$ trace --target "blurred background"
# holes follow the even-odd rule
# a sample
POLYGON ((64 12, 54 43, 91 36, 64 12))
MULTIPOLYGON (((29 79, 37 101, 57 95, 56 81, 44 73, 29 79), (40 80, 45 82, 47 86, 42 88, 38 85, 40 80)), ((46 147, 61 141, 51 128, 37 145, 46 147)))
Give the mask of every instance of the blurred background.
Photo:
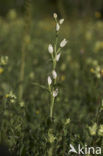
MULTIPOLYGON (((33 16, 38 18, 39 17, 47 17, 51 15, 51 13, 56 12, 60 15, 64 17, 71 18, 72 18, 71 16, 82 18, 85 17, 94 17, 95 15, 102 18, 103 14, 103 1, 101 0, 38 0, 29 0, 27 1, 31 1, 32 6, 33 16), (101 14, 101 17, 100 15, 101 14)), ((0 0, 0 14, 1 16, 5 16, 10 9, 16 9, 16 10, 19 14, 23 14, 24 8, 24 1, 26 0, 0 0)))

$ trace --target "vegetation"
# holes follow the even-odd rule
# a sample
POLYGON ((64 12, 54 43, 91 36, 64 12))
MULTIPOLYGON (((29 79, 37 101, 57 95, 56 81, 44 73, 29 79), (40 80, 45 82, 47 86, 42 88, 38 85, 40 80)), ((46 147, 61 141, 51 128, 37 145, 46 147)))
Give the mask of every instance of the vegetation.
POLYGON ((102 17, 103 15, 103 1, 101 0, 82 0, 41 0, 37 1, 29 0, 8 0, 1 0, 0 3, 0 14, 4 16, 6 15, 9 10, 13 8, 17 10, 20 15, 22 15, 24 13, 25 7, 25 3, 26 1, 30 1, 32 5, 33 10, 32 11, 34 17, 37 18, 41 18, 45 16, 50 16, 51 13, 55 11, 56 12, 61 16, 67 18, 73 17, 74 14, 76 18, 77 17, 88 17, 92 16, 93 17, 95 12, 99 12, 98 11, 102 13, 102 17))
POLYGON ((10 152, 15 155, 20 156, 47 156, 54 156, 74 155, 69 153, 70 145, 71 143, 75 148, 79 144, 82 146, 88 145, 90 147, 99 147, 103 148, 103 99, 102 95, 103 89, 103 60, 102 62, 103 41, 102 37, 103 31, 103 22, 98 20, 82 21, 84 20, 72 21, 65 21, 61 27, 59 19, 57 20, 56 14, 53 15, 56 21, 56 42, 55 39, 55 21, 50 18, 39 20, 32 20, 32 22, 29 26, 29 33, 28 28, 24 30, 25 24, 24 18, 19 18, 15 10, 11 10, 5 19, 1 17, 0 20, 0 91, 0 143, 8 145, 10 152), (23 62, 26 68, 22 68, 23 72, 23 79, 20 81, 20 70, 23 62), (23 84, 22 95, 18 94, 20 87, 21 83, 23 84), (26 54, 24 59, 22 59, 22 52, 26 54), (61 47, 61 51, 58 51, 58 47, 61 47), (60 35, 58 39, 58 30, 60 35), (65 37, 65 40, 61 40, 65 37), (24 45, 25 49, 22 49, 24 45))

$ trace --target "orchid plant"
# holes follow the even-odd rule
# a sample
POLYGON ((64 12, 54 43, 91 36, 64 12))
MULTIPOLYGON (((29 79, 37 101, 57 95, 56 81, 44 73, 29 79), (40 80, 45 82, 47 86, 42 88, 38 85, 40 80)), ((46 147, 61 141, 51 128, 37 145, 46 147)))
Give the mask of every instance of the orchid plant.
POLYGON ((57 96, 59 91, 57 87, 56 89, 57 79, 58 75, 56 70, 57 64, 60 59, 61 55, 61 49, 66 46, 67 42, 66 38, 65 40, 64 38, 60 43, 58 48, 58 39, 60 28, 64 21, 64 19, 62 19, 58 20, 58 17, 56 13, 54 13, 53 16, 55 20, 56 26, 56 37, 55 41, 54 46, 51 44, 49 44, 48 49, 48 53, 49 51, 52 61, 52 69, 51 73, 48 77, 48 87, 50 95, 50 117, 52 121, 53 117, 53 107, 54 109, 55 100, 57 96))

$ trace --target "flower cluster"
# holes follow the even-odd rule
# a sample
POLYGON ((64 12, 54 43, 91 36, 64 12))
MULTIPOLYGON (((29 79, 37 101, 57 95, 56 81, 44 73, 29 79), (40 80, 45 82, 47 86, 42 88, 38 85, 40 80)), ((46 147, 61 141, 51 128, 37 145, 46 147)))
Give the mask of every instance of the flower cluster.
POLYGON ((52 63, 53 65, 51 74, 48 76, 48 86, 50 93, 52 101, 51 102, 51 110, 50 108, 51 115, 50 115, 52 118, 52 110, 53 112, 52 108, 53 110, 54 101, 56 97, 58 94, 58 88, 55 88, 57 81, 56 83, 58 75, 56 71, 56 67, 57 63, 60 59, 61 55, 61 49, 66 46, 67 42, 68 41, 64 38, 59 44, 59 47, 57 47, 58 43, 58 36, 60 29, 60 28, 64 21, 64 19, 62 19, 58 20, 58 17, 56 13, 54 13, 53 16, 55 20, 56 24, 56 40, 54 46, 51 44, 50 43, 48 47, 48 51, 50 54, 52 59, 52 63))
POLYGON ((96 134, 97 128, 97 124, 95 122, 93 125, 89 127, 89 131, 91 136, 95 136, 96 134))
POLYGON ((90 68, 90 72, 94 74, 96 77, 96 78, 101 79, 99 78, 103 77, 103 67, 100 65, 99 65, 98 61, 91 58, 88 58, 87 60, 87 64, 93 67, 90 68))
POLYGON ((8 94, 7 93, 5 97, 10 100, 11 103, 15 103, 16 97, 16 96, 11 90, 8 94))
POLYGON ((4 70, 4 66, 8 63, 8 56, 1 56, 0 59, 0 74, 2 74, 4 70))
POLYGON ((95 122, 90 128, 89 126, 89 131, 91 135, 92 136, 96 136, 94 135, 98 134, 98 136, 102 136, 103 138, 103 124, 99 125, 99 128, 95 122))
POLYGON ((98 60, 94 59, 90 57, 88 57, 86 61, 87 64, 90 65, 97 66, 98 64, 98 60))
POLYGON ((99 80, 103 75, 103 68, 99 65, 95 66, 95 67, 90 69, 90 70, 94 75, 95 73, 95 75, 99 80))
POLYGON ((1 56, 0 59, 0 66, 5 66, 8 62, 8 56, 1 56))

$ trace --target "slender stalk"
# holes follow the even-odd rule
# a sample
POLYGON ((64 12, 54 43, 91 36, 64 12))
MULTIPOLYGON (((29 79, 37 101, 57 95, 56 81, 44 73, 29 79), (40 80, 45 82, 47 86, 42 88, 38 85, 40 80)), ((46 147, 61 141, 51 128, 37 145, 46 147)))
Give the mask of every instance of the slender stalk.
POLYGON ((25 53, 25 45, 23 44, 22 50, 21 63, 20 76, 20 80, 19 91, 18 98, 19 96, 19 101, 23 100, 22 99, 23 93, 23 86, 24 76, 25 62, 25 56, 26 58, 25 53))
POLYGON ((51 99, 50 104, 50 117, 52 121, 53 116, 53 112, 55 101, 55 97, 56 97, 58 93, 58 89, 56 88, 57 80, 57 75, 56 70, 57 62, 59 61, 61 54, 61 48, 62 48, 67 44, 67 40, 65 38, 60 44, 58 48, 58 38, 60 27, 60 26, 64 21, 64 19, 62 19, 58 21, 57 16, 57 14, 54 14, 54 18, 56 23, 56 37, 54 47, 53 47, 50 43, 48 48, 50 55, 51 53, 52 63, 52 71, 53 69, 52 73, 53 81, 49 75, 48 88, 50 92, 50 101, 51 99))
MULTIPOLYGON (((57 19, 57 14, 54 13, 54 17, 56 24, 56 37, 54 46, 53 48, 52 44, 49 44, 48 50, 51 55, 52 61, 52 71, 51 76, 48 76, 48 88, 50 95, 50 119, 53 124, 53 118, 54 106, 56 97, 58 94, 58 88, 56 88, 57 84, 57 76, 56 69, 58 60, 59 61, 61 54, 60 49, 61 51, 61 47, 62 49, 67 43, 66 39, 64 39, 60 44, 58 49, 57 45, 58 47, 58 36, 60 28, 60 25, 63 23, 64 19, 61 19, 59 22, 57 19)), ((51 125, 48 130, 48 141, 50 144, 50 148, 48 150, 48 156, 53 156, 54 141, 55 139, 53 132, 53 128, 52 130, 51 125)))
MULTIPOLYGON (((57 64, 56 60, 57 52, 57 46, 58 36, 58 32, 56 30, 56 38, 54 47, 54 51, 53 64, 53 70, 56 70, 56 66, 57 64)), ((53 115, 53 110, 55 101, 55 97, 54 99, 52 92, 51 95, 51 100, 50 113, 50 117, 52 121, 53 115)), ((54 79, 54 85, 56 85, 56 79, 54 79)), ((55 89, 53 86, 53 91, 55 89)))
POLYGON ((26 50, 28 45, 27 38, 29 35, 30 26, 31 16, 30 11, 31 13, 31 0, 25 0, 25 5, 24 3, 25 7, 25 14, 24 29, 23 40, 21 52, 21 61, 20 72, 19 79, 20 85, 19 83, 18 93, 19 101, 22 101, 23 97, 23 93, 24 83, 23 85, 24 81, 24 77, 25 69, 25 64, 26 54, 27 50, 26 50))
POLYGON ((54 102, 54 98, 51 94, 51 100, 50 113, 50 117, 52 121, 53 116, 53 112, 54 102))

